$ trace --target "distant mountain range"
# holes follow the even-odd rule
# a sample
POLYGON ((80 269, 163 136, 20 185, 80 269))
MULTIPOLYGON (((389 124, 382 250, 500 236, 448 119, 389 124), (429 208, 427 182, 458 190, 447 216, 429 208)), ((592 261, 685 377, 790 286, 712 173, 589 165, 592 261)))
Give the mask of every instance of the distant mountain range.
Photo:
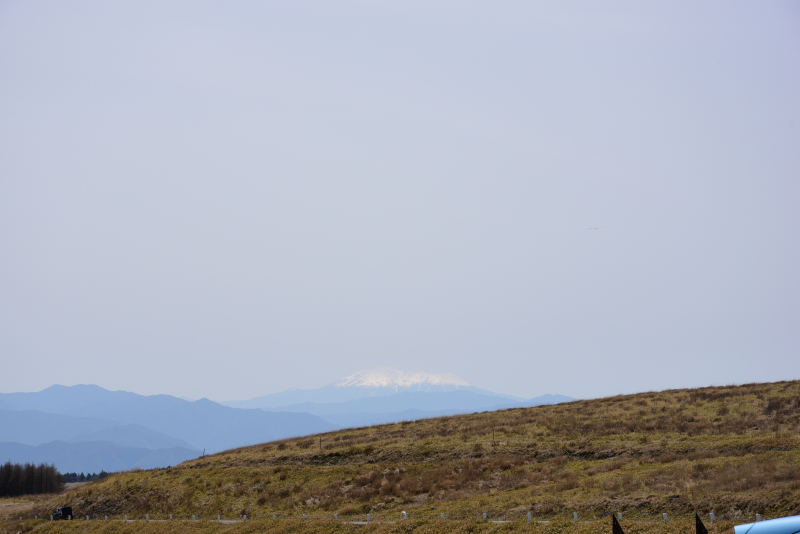
POLYGON ((338 403, 367 398, 391 396, 406 392, 438 393, 447 392, 470 392, 475 394, 523 402, 524 399, 495 393, 477 388, 451 373, 434 375, 422 372, 410 373, 391 368, 379 368, 372 370, 362 371, 320 388, 307 390, 294 388, 281 392, 242 401, 231 401, 221 403, 230 407, 270 409, 309 403, 319 404, 338 403))
POLYGON ((0 459, 16 462, 31 461, 53 463, 63 472, 93 472, 172 465, 201 455, 203 450, 211 453, 245 445, 328 431, 336 427, 321 418, 307 413, 271 412, 227 407, 206 399, 191 402, 166 395, 144 396, 122 391, 109 391, 95 385, 62 386, 56 385, 39 392, 0 394, 0 459))
POLYGON ((0 461, 53 463, 63 472, 96 472, 169 466, 199 456, 203 450, 210 453, 247 445, 345 428, 465 413, 566 402, 574 399, 560 395, 547 395, 526 399, 493 393, 473 386, 453 374, 406 373, 395 369, 383 368, 357 373, 321 388, 309 390, 295 389, 242 401, 218 403, 205 399, 190 401, 166 395, 145 396, 123 391, 110 391, 94 385, 52 386, 37 393, 0 393, 0 461))
POLYGON ((241 401, 222 402, 227 406, 299 413, 308 413, 322 417, 339 428, 354 427, 466 413, 567 402, 575 399, 561 395, 544 395, 530 399, 526 399, 495 393, 475 387, 452 373, 435 375, 422 372, 410 373, 391 368, 381 368, 360 372, 318 389, 305 390, 294 388, 283 392, 241 401))
POLYGON ((72 442, 107 441, 123 447, 141 447, 151 449, 182 447, 189 449, 195 448, 187 442, 139 425, 122 424, 111 420, 88 417, 74 417, 32 410, 13 411, 9 410, 0 410, 0 437, 3 441, 31 445, 39 445, 58 440, 72 442))
POLYGON ((146 469, 175 465, 198 457, 198 452, 189 448, 177 447, 165 449, 157 449, 126 447, 109 442, 98 441, 71 443, 60 441, 54 441, 38 446, 34 446, 15 443, 0 443, 0 458, 11 459, 13 463, 55 464, 61 473, 99 473, 104 470, 110 472, 130 470, 134 467, 146 469))

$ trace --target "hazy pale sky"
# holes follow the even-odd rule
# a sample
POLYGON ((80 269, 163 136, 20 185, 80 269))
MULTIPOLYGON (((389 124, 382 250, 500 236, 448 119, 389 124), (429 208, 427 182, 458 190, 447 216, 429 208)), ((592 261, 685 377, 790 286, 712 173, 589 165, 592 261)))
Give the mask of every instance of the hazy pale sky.
POLYGON ((800 3, 764 1, 569 2, 179 1, 1 1, 0 15, 0 391, 33 391, 55 384, 95 383, 107 388, 232 401, 293 387, 318 387, 362 369, 389 366, 409 371, 453 372, 476 386, 526 398, 550 392, 582 397, 680 387, 800 378, 800 3))

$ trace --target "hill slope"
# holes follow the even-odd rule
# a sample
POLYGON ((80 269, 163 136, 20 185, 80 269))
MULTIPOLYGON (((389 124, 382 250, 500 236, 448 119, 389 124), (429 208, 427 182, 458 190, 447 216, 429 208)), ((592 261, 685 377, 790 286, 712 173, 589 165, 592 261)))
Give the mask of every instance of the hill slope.
POLYGON ((452 417, 342 431, 248 447, 190 461, 170 469, 120 474, 41 503, 40 514, 58 505, 71 505, 78 514, 234 514, 245 508, 251 516, 371 512, 377 515, 435 508, 436 513, 463 514, 531 511, 538 516, 578 513, 595 516, 614 510, 630 513, 687 513, 715 511, 719 517, 736 518, 757 512, 774 516, 800 513, 800 381, 668 391, 452 417))

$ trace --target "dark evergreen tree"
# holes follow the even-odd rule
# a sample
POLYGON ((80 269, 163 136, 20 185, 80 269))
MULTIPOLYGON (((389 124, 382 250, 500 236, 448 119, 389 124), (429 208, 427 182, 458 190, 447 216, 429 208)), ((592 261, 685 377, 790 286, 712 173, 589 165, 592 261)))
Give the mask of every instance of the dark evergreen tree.
POLYGON ((63 478, 54 465, 41 464, 37 466, 31 463, 21 464, 13 464, 9 461, 0 466, 0 497, 11 497, 21 495, 59 492, 63 489, 63 478))

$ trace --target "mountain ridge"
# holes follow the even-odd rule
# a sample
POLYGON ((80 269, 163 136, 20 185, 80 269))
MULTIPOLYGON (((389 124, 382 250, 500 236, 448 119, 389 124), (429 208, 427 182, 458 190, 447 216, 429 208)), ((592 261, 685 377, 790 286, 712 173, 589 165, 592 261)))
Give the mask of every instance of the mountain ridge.
POLYGON ((445 392, 468 391, 476 394, 495 397, 511 402, 522 402, 528 399, 493 392, 473 386, 453 373, 432 374, 424 372, 407 372, 392 368, 383 367, 370 370, 363 370, 318 388, 312 389, 291 388, 280 392, 238 401, 221 401, 222 405, 239 408, 255 408, 269 410, 306 403, 321 404, 346 402, 366 398, 384 397, 411 391, 432 393, 445 392))
POLYGON ((179 447, 156 449, 123 446, 107 441, 90 441, 75 443, 57 440, 36 446, 10 442, 0 442, 0 458, 12 458, 16 463, 53 464, 63 473, 72 472, 92 472, 97 473, 104 470, 108 472, 125 471, 135 468, 147 469, 177 465, 185 461, 197 458, 201 455, 200 451, 179 447))
MULTIPOLYGON (((243 446, 346 428, 524 406, 532 406, 575 400, 568 397, 547 395, 528 400, 495 393, 475 387, 452 373, 407 372, 385 367, 355 373, 315 390, 292 389, 246 401, 218 403, 206 398, 190 401, 169 395, 141 395, 127 391, 111 391, 96 385, 83 384, 74 386, 53 385, 38 392, 0 393, 0 442, 15 443, 21 446, 9 449, 30 456, 32 447, 45 447, 37 452, 47 451, 59 458, 58 447, 65 448, 64 455, 82 443, 107 443, 100 456, 115 467, 140 456, 120 448, 156 450, 177 449, 212 453, 243 446), (113 459, 114 451, 119 452, 121 459, 113 459)), ((147 461, 158 462, 156 454, 147 461)), ((100 446, 86 445, 91 451, 100 446)))
MULTIPOLYGON (((206 399, 191 402, 167 395, 144 396, 124 391, 110 391, 95 385, 62 386, 56 384, 37 393, 0 393, 0 404, 9 409, 0 410, 0 442, 16 444, 4 446, 9 460, 22 461, 32 458, 50 463, 75 460, 82 444, 105 443, 100 450, 97 445, 84 445, 90 450, 98 450, 96 456, 108 464, 100 467, 108 471, 138 467, 164 467, 179 456, 181 461, 200 451, 221 451, 247 445, 331 430, 335 427, 322 418, 306 413, 252 410, 227 407, 206 399), (165 453, 153 454, 140 451, 180 449, 180 454, 165 453), (148 459, 140 465, 131 462, 139 462, 142 457, 148 459)), ((91 456, 80 460, 91 461, 91 456)))
POLYGON ((393 388, 397 391, 404 389, 415 389, 419 390, 435 387, 448 388, 470 387, 471 385, 453 373, 433 374, 422 372, 406 372, 393 368, 384 367, 360 371, 333 383, 337 387, 393 388))

